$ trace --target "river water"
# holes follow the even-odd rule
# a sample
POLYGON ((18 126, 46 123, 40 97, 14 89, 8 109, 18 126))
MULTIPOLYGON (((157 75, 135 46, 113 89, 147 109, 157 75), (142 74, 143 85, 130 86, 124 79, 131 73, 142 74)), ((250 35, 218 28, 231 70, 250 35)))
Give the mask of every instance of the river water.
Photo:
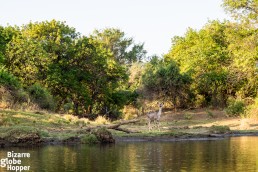
MULTIPOLYGON (((210 172, 214 171, 221 172, 229 172, 233 171, 240 172, 258 172, 258 137, 235 137, 217 140, 187 141, 161 142, 121 142, 111 145, 95 145, 91 146, 87 145, 61 146, 52 145, 37 147, 19 148, 15 147, 3 148, 0 149, 0 159, 7 158, 7 152, 13 151, 17 153, 30 153, 30 158, 17 158, 21 160, 21 166, 31 166, 29 171, 42 172, 85 172, 89 171, 96 172, 125 172, 129 171, 154 172, 164 172, 169 171, 182 172, 186 171, 195 172, 210 172)), ((0 167, 0 172, 4 172, 9 171, 4 167, 0 167)))

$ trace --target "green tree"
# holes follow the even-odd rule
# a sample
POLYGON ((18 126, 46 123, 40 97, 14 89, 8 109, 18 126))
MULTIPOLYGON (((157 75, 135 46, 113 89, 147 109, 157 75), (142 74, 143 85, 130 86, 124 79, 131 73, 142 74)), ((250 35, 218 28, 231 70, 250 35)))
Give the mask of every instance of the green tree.
POLYGON ((143 75, 143 83, 148 95, 152 94, 154 97, 164 101, 164 100, 170 102, 175 107, 173 108, 181 107, 185 107, 190 104, 189 103, 191 99, 190 86, 191 82, 191 78, 185 73, 181 73, 179 68, 177 64, 173 61, 172 60, 165 62, 156 58, 153 58, 146 67, 145 73, 143 75))
POLYGON ((18 28, 16 27, 10 27, 12 26, 4 27, 0 26, 0 65, 4 65, 3 64, 5 60, 6 49, 8 44, 12 39, 12 38, 20 33, 18 28))
POLYGON ((173 45, 170 53, 166 55, 166 59, 172 59, 176 61, 179 65, 182 71, 189 73, 194 80, 193 89, 197 91, 197 94, 200 94, 204 96, 206 101, 215 105, 219 103, 224 104, 227 102, 223 96, 225 91, 224 84, 225 86, 227 72, 226 70, 229 63, 227 49, 227 42, 224 37, 224 33, 225 25, 215 21, 202 28, 199 32, 191 29, 189 29, 184 37, 178 37, 174 38, 173 45))
POLYGON ((99 42, 90 38, 83 37, 76 45, 76 55, 71 64, 73 65, 74 69, 79 70, 77 76, 80 76, 80 82, 83 82, 86 87, 88 91, 89 98, 90 102, 87 106, 87 113, 104 114, 108 112, 112 106, 112 95, 118 91, 120 84, 127 80, 128 76, 127 76, 125 68, 117 63, 111 53, 109 53, 105 48, 103 48, 99 42))
MULTIPOLYGON (((74 28, 70 27, 63 22, 53 20, 41 22, 30 23, 17 29, 17 33, 5 38, 5 42, 1 43, 0 49, 4 57, 3 63, 10 72, 22 81, 24 87, 36 89, 35 85, 39 85, 42 93, 46 93, 45 98, 50 98, 52 94, 57 102, 56 110, 62 110, 65 104, 72 104, 74 113, 78 115, 83 113, 90 114, 106 115, 112 117, 118 117, 121 109, 127 104, 134 100, 136 96, 133 91, 126 89, 128 78, 128 70, 125 65, 131 61, 139 60, 146 54, 143 49, 143 45, 135 45, 131 38, 125 38, 124 33, 119 30, 112 29, 107 30, 103 33, 98 33, 97 37, 92 36, 89 38, 81 36, 76 32, 74 28), (103 38, 107 39, 108 43, 103 42, 103 38)), ((45 103, 42 107, 49 107, 51 101, 45 103)), ((4 35, 1 27, 1 36, 4 35)))
POLYGON ((138 62, 143 60, 144 59, 147 52, 144 49, 144 44, 135 44, 133 38, 129 38, 125 37, 125 33, 118 29, 110 28, 106 28, 108 29, 100 30, 95 30, 91 36, 94 39, 99 41, 103 46, 105 48, 112 52, 116 60, 121 64, 130 64, 133 62, 138 62))
POLYGON ((258 1, 256 0, 223 0, 223 5, 226 10, 227 11, 231 13, 234 18, 239 19, 251 20, 255 22, 257 22, 258 20, 258 1))
POLYGON ((30 85, 36 82, 43 80, 44 78, 42 77, 46 72, 49 62, 48 54, 46 53, 40 43, 35 40, 31 39, 32 40, 28 39, 22 35, 20 35, 15 37, 8 43, 5 54, 6 54, 5 62, 5 66, 8 70, 10 72, 16 76, 26 85, 30 85))
POLYGON ((251 26, 248 26, 236 23, 212 21, 205 26, 199 31, 191 30, 193 29, 188 30, 184 37, 175 37, 173 41, 171 50, 165 57, 165 59, 170 59, 174 60, 178 63, 181 70, 190 74, 191 77, 194 81, 191 87, 195 90, 195 94, 203 96, 205 101, 203 103, 207 105, 209 104, 216 106, 225 107, 228 97, 232 96, 235 97, 240 96, 243 98, 251 96, 252 97, 256 94, 257 86, 256 87, 257 78, 256 73, 257 69, 256 65, 257 55, 257 30, 251 26))

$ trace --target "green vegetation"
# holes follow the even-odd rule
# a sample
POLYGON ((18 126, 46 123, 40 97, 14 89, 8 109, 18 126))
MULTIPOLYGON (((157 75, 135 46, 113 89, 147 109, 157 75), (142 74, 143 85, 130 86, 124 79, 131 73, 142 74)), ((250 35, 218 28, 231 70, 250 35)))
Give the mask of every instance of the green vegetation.
MULTIPOLYGON (((235 20, 231 21, 210 21, 199 30, 189 28, 183 36, 173 37, 170 51, 162 57, 152 56, 147 58, 143 43, 136 43, 121 30, 112 28, 108 28, 101 30, 96 30, 88 36, 82 35, 64 22, 54 20, 41 22, 29 23, 19 27, 15 26, 0 27, 0 109, 14 109, 18 111, 2 111, 0 118, 0 128, 3 132, 2 138, 9 137, 19 137, 28 131, 33 139, 50 138, 56 137, 65 140, 74 137, 80 137, 71 127, 82 128, 91 124, 98 125, 107 125, 118 119, 131 119, 143 115, 156 107, 157 101, 163 101, 166 108, 172 110, 198 108, 208 108, 225 109, 227 116, 234 117, 239 116, 257 118, 258 62, 257 0, 252 0, 223 0, 224 9, 231 13, 235 20), (67 114, 62 116, 49 113, 54 113, 67 114), (38 111, 33 114, 29 111, 38 111), (65 133, 60 131, 65 128, 65 133)), ((101 140, 103 135, 108 135, 107 131, 101 130, 93 135, 88 133, 82 137, 85 143, 90 143, 101 140)), ((193 118, 192 114, 185 113, 181 116, 190 124, 193 118)), ((205 115, 212 119, 216 117, 212 112, 208 111, 205 115)), ((222 127, 213 127, 215 132, 224 132, 222 127)))
MULTIPOLYGON (((95 31, 90 37, 81 36, 76 32, 74 28, 70 27, 63 22, 53 20, 49 21, 32 23, 19 27, 1 27, 0 35, 5 41, 1 42, 1 58, 3 59, 0 64, 1 69, 0 74, 0 83, 8 90, 11 88, 23 90, 24 101, 28 104, 33 102, 35 106, 41 109, 60 111, 67 111, 76 115, 87 114, 90 118, 95 118, 99 115, 105 115, 111 118, 116 119, 121 115, 121 111, 124 106, 133 102, 137 96, 133 89, 128 89, 127 83, 128 79, 128 72, 130 64, 141 60, 146 53, 143 48, 143 44, 134 44, 132 38, 126 38, 122 31, 115 29, 106 29, 102 31, 95 31)), ((14 102, 7 102, 11 108, 14 102)), ((12 94, 16 90, 10 90, 12 94)), ((14 100, 16 95, 12 95, 14 100)))
POLYGON ((243 101, 239 100, 232 99, 234 100, 229 100, 228 107, 226 109, 227 114, 230 116, 238 116, 244 113, 244 106, 245 106, 243 101))
POLYGON ((81 139, 82 143, 89 144, 94 144, 99 143, 99 141, 96 136, 97 135, 91 134, 86 134, 88 135, 84 135, 81 139))
MULTIPOLYGON (((1 120, 0 121, 0 144, 2 140, 6 144, 33 144, 53 142, 61 143, 70 142, 76 142, 90 144, 106 142, 112 141, 112 136, 109 131, 104 128, 97 129, 91 132, 84 130, 88 127, 95 127, 100 125, 99 121, 90 121, 85 118, 79 118, 75 116, 71 115, 64 115, 33 112, 25 112, 13 111, 1 110, 0 113, 1 120)), ((107 121, 107 119, 104 120, 107 121)))

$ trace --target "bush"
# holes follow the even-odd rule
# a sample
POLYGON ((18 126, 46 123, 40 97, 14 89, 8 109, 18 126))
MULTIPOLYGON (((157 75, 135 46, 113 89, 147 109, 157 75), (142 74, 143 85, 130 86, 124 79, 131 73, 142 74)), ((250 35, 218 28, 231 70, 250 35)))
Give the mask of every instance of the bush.
POLYGON ((27 92, 22 89, 18 89, 20 90, 13 91, 13 93, 12 93, 14 97, 14 102, 17 103, 21 103, 28 102, 29 98, 29 96, 27 92))
POLYGON ((28 92, 34 103, 38 104, 39 107, 43 109, 52 110, 55 108, 55 104, 53 96, 52 96, 46 88, 44 88, 38 84, 34 84, 28 88, 28 92))
POLYGON ((244 113, 245 107, 245 106, 244 102, 240 100, 230 99, 228 102, 228 107, 227 105, 226 111, 229 117, 230 116, 239 116, 244 113))
POLYGON ((21 87, 21 85, 19 81, 16 77, 9 73, 5 70, 3 69, 4 68, 0 69, 0 85, 4 85, 3 86, 8 88, 9 89, 13 90, 21 87))
POLYGON ((81 142, 87 144, 94 144, 99 143, 99 141, 96 136, 97 135, 91 134, 87 134, 85 135, 81 138, 81 142))
POLYGON ((195 98, 195 102, 194 103, 196 108, 201 108, 207 105, 207 103, 205 97, 202 95, 198 94, 195 98))

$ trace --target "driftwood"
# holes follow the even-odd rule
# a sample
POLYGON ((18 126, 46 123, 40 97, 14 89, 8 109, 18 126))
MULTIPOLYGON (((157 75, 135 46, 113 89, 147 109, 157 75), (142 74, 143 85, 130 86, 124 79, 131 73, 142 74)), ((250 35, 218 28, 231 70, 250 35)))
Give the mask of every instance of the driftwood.
POLYGON ((125 132, 128 133, 141 133, 138 131, 134 131, 124 128, 119 127, 122 125, 133 123, 140 121, 140 119, 134 119, 132 120, 122 121, 116 124, 105 125, 101 125, 93 127, 88 127, 82 130, 88 132, 89 132, 97 128, 102 127, 106 128, 107 129, 112 129, 125 132))
POLYGON ((134 119, 132 120, 122 121, 116 124, 113 124, 105 126, 107 129, 115 129, 122 125, 133 123, 140 121, 140 119, 134 119))
POLYGON ((122 131, 128 133, 140 133, 140 131, 130 130, 125 128, 117 127, 119 128, 115 128, 115 130, 122 131))
POLYGON ((119 127, 122 125, 133 123, 140 121, 139 119, 134 119, 132 120, 122 121, 117 124, 113 124, 113 125, 106 126, 107 129, 112 129, 125 132, 128 133, 139 133, 139 131, 135 131, 124 128, 119 127))

